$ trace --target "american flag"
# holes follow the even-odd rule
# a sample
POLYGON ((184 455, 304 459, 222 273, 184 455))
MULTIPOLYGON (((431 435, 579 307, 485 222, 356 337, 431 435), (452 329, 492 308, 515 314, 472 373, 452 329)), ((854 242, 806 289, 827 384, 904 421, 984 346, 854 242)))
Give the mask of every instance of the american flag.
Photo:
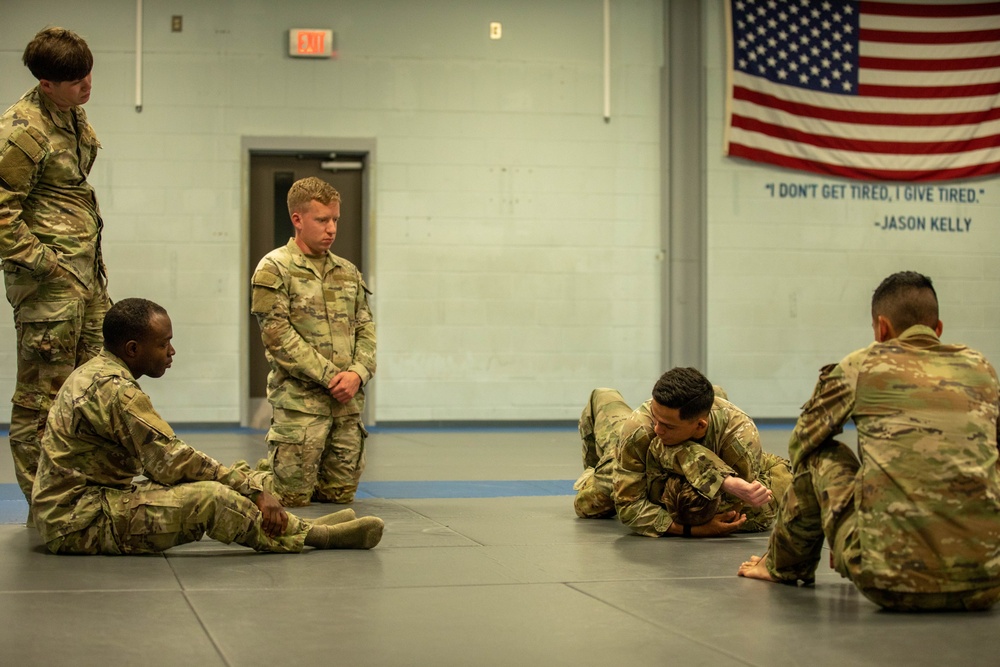
POLYGON ((814 0, 727 0, 726 13, 729 53, 725 154, 799 170, 863 180, 929 181, 967 178, 1000 173, 1000 2, 894 2, 814 0))

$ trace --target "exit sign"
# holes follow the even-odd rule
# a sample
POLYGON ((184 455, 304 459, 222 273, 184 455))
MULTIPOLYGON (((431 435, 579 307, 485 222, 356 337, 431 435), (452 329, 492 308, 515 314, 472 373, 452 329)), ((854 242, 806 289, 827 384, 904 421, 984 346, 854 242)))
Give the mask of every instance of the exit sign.
POLYGON ((320 29, 289 29, 289 54, 294 57, 332 58, 333 54, 333 31, 320 29))

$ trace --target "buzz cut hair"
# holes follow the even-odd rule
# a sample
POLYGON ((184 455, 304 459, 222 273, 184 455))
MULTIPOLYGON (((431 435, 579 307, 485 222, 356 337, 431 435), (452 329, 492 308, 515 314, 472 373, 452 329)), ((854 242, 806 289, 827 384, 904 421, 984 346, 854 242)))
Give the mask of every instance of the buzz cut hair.
POLYGON ((923 325, 934 328, 939 320, 939 306, 936 292, 930 278, 915 271, 901 271, 893 274, 884 279, 874 292, 871 306, 873 320, 879 316, 885 317, 889 321, 896 332, 900 333, 915 325, 923 325))
POLYGON ((652 398, 659 404, 665 407, 678 410, 678 416, 683 420, 688 421, 695 418, 700 418, 708 414, 713 404, 715 396, 712 384, 697 369, 689 367, 676 367, 663 374, 653 387, 652 398))
POLYGON ((24 64, 36 79, 58 83, 83 79, 90 73, 93 67, 93 56, 86 41, 73 31, 58 27, 48 27, 38 32, 25 48, 22 59, 24 64))
POLYGON ((287 197, 287 203, 289 215, 305 212, 312 200, 317 201, 325 206, 329 206, 334 202, 341 202, 341 194, 328 183, 316 177, 307 177, 294 182, 290 188, 287 197))
POLYGON ((104 340, 104 348, 112 353, 119 354, 129 341, 140 341, 144 340, 154 314, 167 314, 165 309, 158 304, 143 298, 127 298, 118 301, 111 306, 105 316, 102 328, 104 340))

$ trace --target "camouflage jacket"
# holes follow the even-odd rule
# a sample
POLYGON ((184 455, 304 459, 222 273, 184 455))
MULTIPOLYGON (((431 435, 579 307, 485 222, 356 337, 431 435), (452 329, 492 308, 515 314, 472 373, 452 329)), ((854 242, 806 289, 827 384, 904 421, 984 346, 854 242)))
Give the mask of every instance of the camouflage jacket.
POLYGON ((649 489, 657 479, 669 473, 681 474, 707 498, 713 498, 720 493, 722 484, 727 477, 736 475, 750 482, 755 481, 774 457, 762 451, 757 430, 749 416, 727 400, 717 396, 709 414, 706 434, 701 441, 691 441, 672 447, 665 447, 653 431, 654 422, 650 409, 651 399, 642 404, 622 425, 613 473, 614 497, 619 519, 637 533, 649 536, 659 536, 665 533, 673 522, 671 515, 659 504, 649 497, 649 489))
POLYGON ((34 279, 43 280, 61 266, 88 286, 105 277, 100 247, 102 224, 95 193, 87 179, 100 145, 82 107, 61 111, 37 87, 29 91, 0 117, 0 255, 6 273, 28 272, 34 279))
POLYGON ((285 246, 270 252, 259 263, 252 277, 252 312, 257 318, 271 371, 268 376, 268 399, 273 406, 312 414, 338 416, 361 413, 364 403, 364 386, 376 371, 376 344, 375 329, 367 299, 368 290, 358 269, 348 261, 329 252, 325 272, 322 276, 292 238, 285 246), (341 371, 353 371, 361 377, 362 387, 351 401, 343 406, 330 395, 328 387, 334 376, 341 371))
POLYGON ((133 490, 133 480, 138 474, 163 485, 194 481, 218 481, 247 496, 261 490, 260 484, 240 471, 230 469, 178 439, 168 424, 159 416, 125 364, 109 351, 104 351, 76 369, 60 389, 48 416, 32 498, 36 524, 45 542, 84 529, 108 507, 128 506, 127 494, 133 490))
POLYGON ((893 340, 868 346, 823 369, 811 400, 805 404, 789 444, 794 471, 801 467, 806 457, 829 441, 849 418, 856 422, 861 467, 856 480, 854 499, 861 547, 860 571, 855 582, 859 587, 904 592, 945 592, 1000 585, 1000 479, 997 471, 1000 394, 996 372, 983 355, 962 345, 943 345, 931 329, 918 324, 893 340))

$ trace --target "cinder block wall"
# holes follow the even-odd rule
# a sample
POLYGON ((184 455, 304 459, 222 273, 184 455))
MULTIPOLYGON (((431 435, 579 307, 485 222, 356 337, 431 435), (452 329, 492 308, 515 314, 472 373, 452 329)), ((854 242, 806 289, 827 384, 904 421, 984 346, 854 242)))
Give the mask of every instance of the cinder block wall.
MULTIPOLYGON (((6 3, 0 25, 0 104, 10 104, 34 83, 19 59, 25 43, 44 25, 63 25, 84 34, 95 54, 94 93, 86 109, 104 147, 92 175, 106 220, 105 249, 113 297, 142 296, 161 302, 172 315, 178 357, 165 378, 141 382, 168 421, 233 423, 240 419, 241 328, 247 305, 241 299, 243 274, 240 139, 245 136, 344 137, 375 139, 377 151, 371 196, 374 307, 379 339, 379 370, 374 390, 375 421, 574 419, 592 386, 619 386, 633 402, 645 397, 659 369, 659 71, 662 64, 662 3, 643 0, 613 1, 612 122, 603 122, 603 17, 601 0, 472 3, 455 0, 404 1, 236 0, 145 2, 143 111, 135 112, 135 3, 127 0, 55 1, 44 3, 6 3), (338 57, 327 61, 295 60, 286 56, 288 28, 331 28, 336 34, 338 57), (503 24, 502 40, 489 40, 490 21, 503 24), (171 15, 183 15, 183 32, 171 33, 171 15)), ((0 397, 12 394, 14 372, 14 337, 9 306, 0 310, 0 397)))

